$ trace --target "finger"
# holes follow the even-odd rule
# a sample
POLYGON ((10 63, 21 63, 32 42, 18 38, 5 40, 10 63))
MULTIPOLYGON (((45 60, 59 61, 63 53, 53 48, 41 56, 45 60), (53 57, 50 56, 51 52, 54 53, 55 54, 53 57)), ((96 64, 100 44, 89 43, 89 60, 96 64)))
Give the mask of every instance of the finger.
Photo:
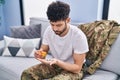
POLYGON ((37 59, 41 62, 47 64, 51 63, 50 62, 44 59, 38 58, 37 59))
POLYGON ((34 55, 36 58, 39 57, 39 56, 36 52, 34 55))
POLYGON ((50 64, 51 65, 53 65, 52 61, 50 64))
POLYGON ((38 54, 35 52, 34 55, 36 58, 38 54))
POLYGON ((49 63, 51 64, 49 65, 52 65, 56 63, 53 61, 49 63))
POLYGON ((41 61, 40 57, 39 59, 38 57, 37 60, 41 61))
POLYGON ((34 54, 39 54, 38 50, 37 52, 36 50, 34 54))
POLYGON ((36 59, 43 63, 45 63, 45 61, 41 60, 43 59, 37 58, 36 59))
POLYGON ((37 58, 37 54, 36 53, 34 54, 35 58, 37 58))

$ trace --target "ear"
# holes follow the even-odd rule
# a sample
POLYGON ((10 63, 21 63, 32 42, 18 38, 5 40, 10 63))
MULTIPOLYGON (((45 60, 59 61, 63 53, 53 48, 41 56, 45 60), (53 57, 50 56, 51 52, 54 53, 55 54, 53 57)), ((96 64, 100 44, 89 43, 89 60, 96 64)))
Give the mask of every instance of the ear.
POLYGON ((68 17, 66 20, 67 24, 68 23, 70 22, 70 18, 68 17))

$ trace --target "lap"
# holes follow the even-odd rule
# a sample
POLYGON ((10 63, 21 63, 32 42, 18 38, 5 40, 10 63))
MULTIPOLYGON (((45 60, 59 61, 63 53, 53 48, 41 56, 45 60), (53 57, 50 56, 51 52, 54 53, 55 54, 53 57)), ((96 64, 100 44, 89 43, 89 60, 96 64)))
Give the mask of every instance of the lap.
POLYGON ((33 66, 23 71, 26 73, 36 76, 44 78, 49 78, 55 76, 57 74, 55 70, 53 69, 55 68, 49 65, 43 64, 40 64, 33 66))
POLYGON ((77 73, 73 73, 66 71, 62 71, 61 73, 57 75, 50 79, 51 80, 81 80, 83 76, 83 72, 77 73))
POLYGON ((34 66, 33 66, 24 71, 24 73, 31 75, 33 79, 34 77, 35 80, 41 79, 39 80, 43 79, 56 80, 81 80, 81 79, 83 76, 83 72, 81 71, 82 72, 77 74, 69 72, 62 69, 55 65, 56 66, 52 66, 44 64, 39 64, 34 66), (37 79, 35 79, 36 77, 37 79))

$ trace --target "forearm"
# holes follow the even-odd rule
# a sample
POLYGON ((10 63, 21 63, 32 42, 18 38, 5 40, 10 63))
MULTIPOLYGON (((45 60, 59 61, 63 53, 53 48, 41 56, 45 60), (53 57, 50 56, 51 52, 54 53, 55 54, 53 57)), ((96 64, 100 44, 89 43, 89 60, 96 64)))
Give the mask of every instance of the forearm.
POLYGON ((57 61, 56 65, 57 65, 62 68, 68 71, 75 73, 79 73, 81 71, 82 65, 81 63, 81 66, 77 65, 78 64, 73 64, 65 62, 58 60, 57 61))

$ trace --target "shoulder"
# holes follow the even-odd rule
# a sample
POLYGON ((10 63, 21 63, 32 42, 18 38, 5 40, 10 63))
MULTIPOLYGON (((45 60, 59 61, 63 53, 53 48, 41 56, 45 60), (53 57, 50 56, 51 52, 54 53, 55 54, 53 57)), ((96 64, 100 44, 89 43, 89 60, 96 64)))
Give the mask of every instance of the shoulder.
POLYGON ((72 25, 70 25, 70 28, 73 36, 79 38, 77 37, 81 37, 81 38, 86 36, 82 30, 76 26, 72 25))
POLYGON ((46 32, 51 31, 51 26, 48 26, 45 31, 46 32))
POLYGON ((48 26, 44 32, 43 37, 43 38, 50 39, 54 34, 53 30, 52 30, 51 26, 48 26))
POLYGON ((51 26, 48 26, 45 31, 44 34, 52 34, 53 32, 51 26))

